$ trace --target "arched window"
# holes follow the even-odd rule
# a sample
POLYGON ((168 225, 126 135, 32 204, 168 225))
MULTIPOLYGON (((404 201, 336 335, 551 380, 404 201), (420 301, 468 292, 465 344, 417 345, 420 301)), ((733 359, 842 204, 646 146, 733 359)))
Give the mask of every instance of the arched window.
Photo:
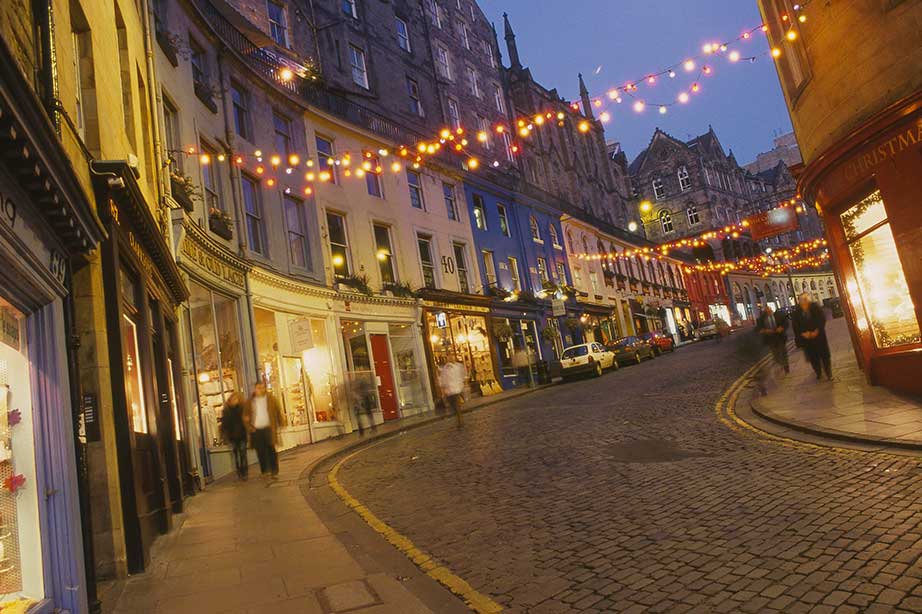
POLYGON ((532 238, 535 241, 539 242, 543 239, 541 239, 540 229, 537 220, 533 214, 529 218, 530 229, 532 238))
POLYGON ((597 250, 599 255, 601 259, 601 267, 603 271, 609 270, 610 265, 605 247, 601 240, 597 240, 597 250))
POLYGON ((690 205, 686 210, 689 225, 696 225, 700 223, 700 218, 698 210, 696 206, 690 205))
POLYGON ((567 246, 569 251, 571 254, 575 253, 572 233, 569 229, 566 233, 567 246))
POLYGON ((557 230, 554 224, 550 223, 548 230, 549 236, 551 240, 554 247, 560 247, 559 238, 557 230))
POLYGON ((662 210, 659 215, 663 233, 670 233, 674 231, 673 221, 671 215, 668 211, 662 210))
POLYGON ((587 239, 585 235, 583 235, 581 239, 582 249, 583 249, 583 253, 587 256, 591 253, 590 252, 587 239))

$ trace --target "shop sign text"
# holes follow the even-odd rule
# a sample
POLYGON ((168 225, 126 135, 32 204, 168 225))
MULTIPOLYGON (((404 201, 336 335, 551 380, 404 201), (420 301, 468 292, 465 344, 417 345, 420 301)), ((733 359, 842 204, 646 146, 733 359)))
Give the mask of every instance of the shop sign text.
POLYGON ((181 246, 181 252, 183 256, 214 276, 222 280, 241 288, 245 287, 244 273, 221 261, 221 259, 209 253, 202 247, 186 236, 183 240, 181 246))
POLYGON ((919 122, 908 129, 882 143, 869 151, 858 156, 844 166, 844 174, 846 179, 852 181, 860 178, 863 174, 908 149, 922 143, 922 122, 919 122))

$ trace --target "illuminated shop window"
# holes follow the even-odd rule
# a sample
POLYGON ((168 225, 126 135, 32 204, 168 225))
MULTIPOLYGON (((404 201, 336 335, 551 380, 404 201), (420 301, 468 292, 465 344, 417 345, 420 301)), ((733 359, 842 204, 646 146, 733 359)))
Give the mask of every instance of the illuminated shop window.
POLYGON ((920 329, 899 257, 880 191, 876 190, 840 216, 856 274, 857 284, 849 282, 848 288, 850 297, 858 315, 857 325, 864 330, 870 328, 878 348, 888 348, 920 342, 920 329))

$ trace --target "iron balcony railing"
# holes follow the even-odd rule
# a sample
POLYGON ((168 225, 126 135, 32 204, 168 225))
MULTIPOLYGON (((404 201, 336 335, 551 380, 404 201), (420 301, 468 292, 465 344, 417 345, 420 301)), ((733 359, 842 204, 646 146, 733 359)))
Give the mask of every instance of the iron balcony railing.
POLYGON ((316 82, 297 76, 296 64, 271 51, 255 45, 208 0, 194 0, 195 4, 218 37, 258 74, 279 87, 301 98, 308 104, 398 144, 411 145, 422 139, 419 135, 388 118, 342 96, 332 92, 316 82), (291 70, 295 76, 287 79, 282 76, 286 70, 291 70))

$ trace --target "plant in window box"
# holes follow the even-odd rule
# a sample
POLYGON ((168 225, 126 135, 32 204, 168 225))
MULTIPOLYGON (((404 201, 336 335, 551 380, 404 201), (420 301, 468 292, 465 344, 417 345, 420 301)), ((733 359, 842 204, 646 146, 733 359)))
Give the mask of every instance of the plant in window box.
POLYGON ((340 287, 346 287, 365 295, 371 296, 374 294, 369 284, 369 281, 367 275, 352 275, 339 278, 338 283, 340 287))
POLYGON ((510 297, 511 293, 507 290, 499 286, 489 286, 486 291, 487 295, 504 300, 510 297))
POLYGON ((209 226, 210 230, 219 236, 227 240, 233 239, 233 220, 226 212, 218 208, 213 207, 209 209, 209 226))
POLYGON ((522 302, 536 304, 539 302, 536 296, 533 292, 527 290, 523 290, 518 293, 516 299, 518 302, 522 302))
POLYGON ((383 285, 382 289, 384 292, 388 292, 395 297, 402 298, 418 298, 418 293, 406 282, 397 282, 395 283, 388 283, 383 285))
POLYGON ((576 318, 567 318, 565 321, 565 327, 573 333, 580 333, 586 328, 584 323, 580 319, 576 318))
POLYGON ((174 198, 186 211, 192 212, 194 208, 194 202, 201 199, 201 194, 192 179, 192 178, 176 170, 171 170, 170 175, 171 191, 174 198))
POLYGON ((558 330, 554 327, 548 326, 542 330, 541 335, 543 339, 549 343, 554 343, 560 339, 560 334, 558 330))
POLYGON ((513 328, 506 321, 496 321, 493 325, 493 334, 496 339, 501 342, 505 342, 511 339, 514 333, 513 328))

